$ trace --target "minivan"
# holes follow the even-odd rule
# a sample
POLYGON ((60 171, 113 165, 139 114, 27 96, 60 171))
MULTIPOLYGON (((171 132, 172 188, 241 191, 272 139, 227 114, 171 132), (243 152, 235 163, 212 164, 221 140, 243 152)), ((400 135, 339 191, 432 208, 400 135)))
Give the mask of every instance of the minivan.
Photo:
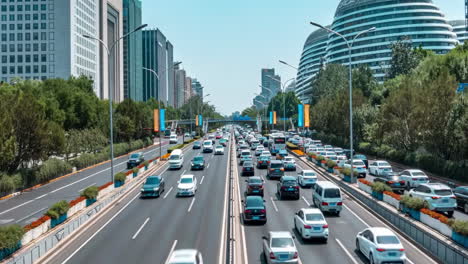
POLYGON ((177 135, 173 134, 171 135, 170 136, 169 143, 172 144, 177 144, 178 142, 178 140, 177 135))
POLYGON ((340 188, 333 183, 329 181, 317 181, 313 189, 312 196, 313 203, 317 207, 323 212, 335 213, 338 217, 343 206, 340 188))
POLYGON ((284 165, 282 161, 278 160, 270 160, 272 161, 268 164, 267 177, 270 179, 280 179, 283 175, 284 177, 284 165))
POLYGON ((171 152, 169 159, 169 168, 172 169, 179 169, 183 167, 184 157, 183 153, 181 149, 176 149, 171 152))

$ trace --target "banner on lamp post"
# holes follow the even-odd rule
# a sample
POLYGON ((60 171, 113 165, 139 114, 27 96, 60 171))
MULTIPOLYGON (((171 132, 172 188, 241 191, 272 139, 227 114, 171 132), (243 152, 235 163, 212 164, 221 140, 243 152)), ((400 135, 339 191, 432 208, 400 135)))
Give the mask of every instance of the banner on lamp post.
POLYGON ((198 118, 199 120, 199 115, 196 115, 195 118, 195 126, 198 126, 199 122, 198 118))
POLYGON ((159 119, 160 121, 160 129, 161 131, 165 131, 166 130, 165 127, 165 109, 160 109, 159 119))
POLYGON ((277 123, 277 115, 275 110, 273 113, 273 124, 276 125, 277 123))
POLYGON ((202 115, 199 115, 198 122, 199 120, 199 126, 202 126, 203 124, 203 119, 202 115))
POLYGON ((304 127, 309 128, 310 126, 310 106, 309 104, 305 104, 304 107, 304 127))
POLYGON ((304 127, 304 105, 302 104, 298 104, 298 127, 304 127))
POLYGON ((273 124, 273 112, 270 112, 269 115, 269 123, 270 125, 273 124))
POLYGON ((159 126, 159 113, 158 109, 155 109, 153 114, 154 122, 154 132, 159 132, 160 127, 159 126))

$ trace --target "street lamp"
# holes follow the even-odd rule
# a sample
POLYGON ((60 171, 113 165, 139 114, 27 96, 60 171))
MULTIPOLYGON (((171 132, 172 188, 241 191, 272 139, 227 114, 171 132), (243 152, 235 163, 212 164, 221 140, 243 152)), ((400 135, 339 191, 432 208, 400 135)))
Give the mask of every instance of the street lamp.
POLYGON ((296 70, 297 72, 299 69, 297 67, 293 66, 290 64, 282 60, 279 60, 279 63, 283 64, 292 68, 296 70))
MULTIPOLYGON (((372 27, 359 33, 353 38, 351 42, 347 41, 349 40, 341 34, 333 30, 314 22, 310 22, 311 25, 321 28, 337 36, 342 38, 345 42, 348 48, 349 66, 349 108, 350 114, 349 112, 350 126, 350 160, 352 166, 353 160, 353 121, 352 92, 352 48, 355 41, 359 36, 367 33, 376 30, 376 27, 372 27)), ((353 183, 355 181, 354 176, 354 171, 355 170, 351 169, 351 178, 353 183)))
MULTIPOLYGON (((264 109, 265 117, 266 119, 267 115, 267 104, 255 98, 254 97, 254 101, 255 101, 262 104, 264 109)), ((254 95, 262 97, 265 101, 268 101, 266 97, 260 94, 254 93, 254 95)), ((268 129, 268 120, 266 126, 268 129)))
MULTIPOLYGON (((113 162, 114 158, 113 143, 113 104, 112 106, 113 100, 113 94, 114 88, 109 85, 109 118, 110 126, 109 130, 110 136, 110 151, 111 173, 111 177, 113 183, 114 181, 114 167, 113 162)), ((110 62, 111 57, 111 53, 119 42, 123 39, 132 34, 146 27, 148 24, 143 24, 136 28, 132 31, 122 36, 112 43, 112 44, 109 50, 108 46, 101 39, 85 34, 82 35, 83 38, 95 40, 99 42, 106 50, 108 55, 108 63, 110 62)), ((111 77, 110 71, 111 69, 108 64, 108 79, 110 80, 110 75, 111 77)))
MULTIPOLYGON (((282 87, 283 99, 283 118, 286 118, 286 113, 285 108, 286 110, 285 103, 285 98, 286 92, 285 94, 286 84, 289 82, 293 80, 295 80, 295 78, 292 78, 288 80, 283 83, 280 80, 267 75, 266 77, 267 77, 273 80, 278 82, 282 87)), ((283 129, 285 133, 286 131, 286 121, 284 119, 283 126, 284 124, 283 129)))

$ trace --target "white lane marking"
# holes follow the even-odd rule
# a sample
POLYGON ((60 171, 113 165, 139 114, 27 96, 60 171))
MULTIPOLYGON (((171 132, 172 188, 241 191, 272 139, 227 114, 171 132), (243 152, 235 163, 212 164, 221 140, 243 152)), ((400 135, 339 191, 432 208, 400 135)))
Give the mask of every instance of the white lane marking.
POLYGON ((207 170, 209 168, 210 164, 208 164, 207 166, 207 170))
POLYGON ((310 206, 310 204, 304 196, 302 196, 302 198, 307 205, 309 208, 310 206))
POLYGON ((355 259, 351 254, 345 247, 341 242, 339 239, 335 238, 335 239, 338 244, 346 254, 351 260, 354 264, 358 264, 358 263, 355 259))
POLYGON ((47 209, 47 207, 43 207, 45 208, 42 208, 32 213, 27 215, 27 216, 24 217, 15 221, 17 223, 18 223, 29 217, 34 215, 39 212, 45 209, 47 209))
POLYGON ((148 217, 136 232, 133 236, 132 239, 133 240, 135 239, 144 227, 146 225, 150 219, 149 217, 148 217))
POLYGON ((62 264, 64 264, 68 262, 72 257, 85 246, 101 231, 122 212, 136 199, 141 196, 139 192, 138 194, 134 196, 131 200, 114 215, 102 226, 95 232, 83 243, 74 251, 70 254, 68 258, 64 260, 62 264))
POLYGON ((184 170, 181 175, 181 176, 185 174, 187 170, 184 170))
POLYGON ((37 197, 33 200, 37 200, 42 198, 48 195, 49 194, 45 194, 43 195, 42 195, 38 197, 37 197))
POLYGON ((85 189, 89 187, 93 186, 97 183, 93 183, 91 184, 86 187, 79 190, 79 194, 80 193, 85 189))
POLYGON ((32 202, 36 200, 30 200, 28 201, 23 203, 11 208, 4 211, 0 213, 0 215, 4 214, 11 211, 23 206, 32 202))
POLYGON ((263 178, 263 174, 261 177, 263 181, 265 181, 264 176, 263 178))
POLYGON ((178 241, 176 240, 175 240, 171 248, 167 258, 165 262, 166 264, 168 263, 173 252, 174 251, 178 241))
POLYGON ((202 178, 200 182, 200 186, 202 184, 205 176, 202 176, 202 178))
POLYGON ((224 202, 222 220, 221 232, 220 241, 221 247, 218 256, 218 263, 220 264, 224 263, 224 258, 223 260, 224 254, 224 250, 226 242, 225 235, 227 218, 227 214, 228 198, 229 200, 228 193, 229 176, 229 172, 230 168, 229 163, 231 153, 229 150, 228 157, 228 166, 226 166, 225 190, 224 193, 224 202))
POLYGON ((192 200, 190 205, 188 209, 188 212, 190 212, 194 203, 196 199, 195 196, 192 200))
POLYGON ((278 212, 278 209, 275 202, 274 203, 273 197, 270 197, 272 203, 276 212, 278 212))
POLYGON ((343 206, 344 207, 350 212, 359 220, 367 227, 371 227, 370 225, 361 218, 353 211, 347 206, 344 203, 343 206))
POLYGON ((173 187, 171 187, 168 192, 164 195, 163 199, 167 199, 166 198, 173 189, 173 187))

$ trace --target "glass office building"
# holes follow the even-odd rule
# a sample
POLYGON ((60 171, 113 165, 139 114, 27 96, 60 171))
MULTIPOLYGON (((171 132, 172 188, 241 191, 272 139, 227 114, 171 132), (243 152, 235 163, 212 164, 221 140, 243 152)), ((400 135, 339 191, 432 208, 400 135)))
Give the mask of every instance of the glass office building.
POLYGON ((448 22, 450 23, 450 24, 453 28, 453 32, 456 33, 457 37, 458 41, 459 39, 460 44, 462 44, 468 39, 468 35, 466 25, 464 20, 456 20, 448 22))

